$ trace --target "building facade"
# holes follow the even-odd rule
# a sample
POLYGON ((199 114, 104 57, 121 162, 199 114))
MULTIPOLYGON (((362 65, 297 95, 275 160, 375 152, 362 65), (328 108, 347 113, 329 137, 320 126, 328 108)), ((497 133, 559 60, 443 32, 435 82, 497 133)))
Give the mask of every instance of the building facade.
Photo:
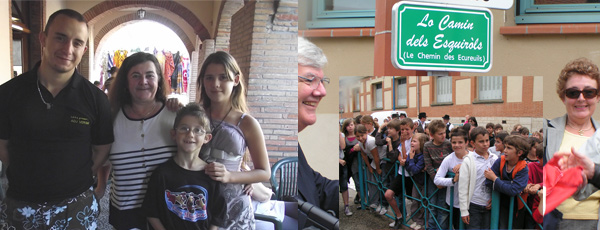
POLYGON ((476 116, 479 125, 484 127, 486 123, 502 124, 505 130, 510 130, 514 125, 519 124, 529 128, 531 132, 541 130, 543 123, 543 77, 537 76, 491 76, 469 77, 433 76, 411 76, 409 77, 372 77, 352 78, 340 77, 340 98, 340 119, 355 117, 359 115, 369 115, 374 112, 383 111, 405 111, 410 118, 416 119, 419 113, 424 112, 428 115, 428 120, 441 119, 446 114, 450 116, 450 122, 458 125, 465 122, 465 115, 476 116))

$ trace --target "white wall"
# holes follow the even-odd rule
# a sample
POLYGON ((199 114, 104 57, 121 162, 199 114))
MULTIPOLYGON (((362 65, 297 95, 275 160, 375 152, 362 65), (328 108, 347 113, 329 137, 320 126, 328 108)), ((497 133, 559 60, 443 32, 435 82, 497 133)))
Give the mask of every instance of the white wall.
MULTIPOLYGON (((298 134, 298 141, 306 157, 309 164, 313 169, 329 179, 338 179, 339 175, 338 165, 339 147, 339 114, 333 113, 328 113, 324 114, 317 114, 317 122, 311 126, 306 127, 303 131, 298 134)), ((331 94, 326 97, 333 96, 337 98, 336 94, 331 94)))

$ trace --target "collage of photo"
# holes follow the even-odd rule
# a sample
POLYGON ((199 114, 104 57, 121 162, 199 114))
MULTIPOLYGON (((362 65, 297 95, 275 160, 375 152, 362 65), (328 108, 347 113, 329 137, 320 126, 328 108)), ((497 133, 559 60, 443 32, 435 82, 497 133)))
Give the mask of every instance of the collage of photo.
POLYGON ((0 50, 0 100, 0 230, 97 230, 152 230, 221 229, 233 230, 494 229, 600 229, 600 113, 594 114, 600 99, 600 45, 600 2, 587 0, 127 0, 0 0, 0 16, 8 20, 0 24, 0 50))

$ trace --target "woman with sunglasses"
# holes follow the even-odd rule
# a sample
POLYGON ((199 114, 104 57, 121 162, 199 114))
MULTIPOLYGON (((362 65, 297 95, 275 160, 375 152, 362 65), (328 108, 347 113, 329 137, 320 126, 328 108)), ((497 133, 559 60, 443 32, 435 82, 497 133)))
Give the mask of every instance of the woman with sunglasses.
MULTIPOLYGON (((572 147, 579 149, 594 133, 597 129, 599 124, 592 117, 596 107, 600 99, 598 88, 600 84, 600 75, 598 67, 589 60, 585 58, 580 58, 568 63, 561 72, 557 84, 557 93, 565 106, 567 114, 544 123, 545 129, 546 157, 544 163, 551 158, 558 152, 570 152, 572 147)), ((562 213, 562 221, 560 218, 552 219, 561 223, 557 225, 557 229, 595 229, 598 225, 598 211, 600 207, 600 192, 591 195, 586 200, 577 201, 571 197, 562 202, 548 217, 559 217, 562 213)), ((553 230, 555 225, 544 219, 545 226, 553 230)))

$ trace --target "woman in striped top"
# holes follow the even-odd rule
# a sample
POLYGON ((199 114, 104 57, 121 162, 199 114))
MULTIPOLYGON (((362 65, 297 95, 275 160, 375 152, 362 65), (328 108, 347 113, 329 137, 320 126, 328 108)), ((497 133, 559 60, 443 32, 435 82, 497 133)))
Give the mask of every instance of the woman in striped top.
POLYGON ((109 98, 114 119, 114 129, 115 141, 112 147, 109 159, 113 169, 110 203, 109 222, 116 229, 148 229, 146 218, 141 208, 146 191, 149 178, 156 166, 168 160, 177 149, 175 143, 170 137, 170 133, 176 114, 165 108, 167 86, 166 86, 159 63, 154 56, 143 52, 138 52, 125 59, 120 69, 109 93, 109 98))

